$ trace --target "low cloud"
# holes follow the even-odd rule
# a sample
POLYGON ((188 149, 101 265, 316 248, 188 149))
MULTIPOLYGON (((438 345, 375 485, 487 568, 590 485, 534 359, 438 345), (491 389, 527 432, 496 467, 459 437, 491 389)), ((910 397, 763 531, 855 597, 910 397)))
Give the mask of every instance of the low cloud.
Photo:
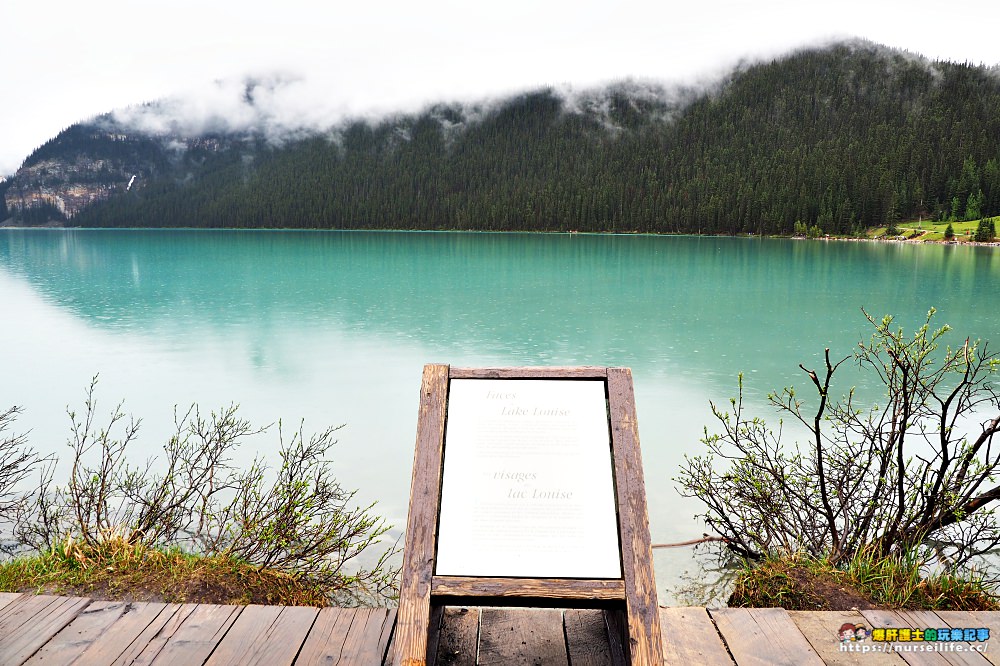
POLYGON ((329 101, 330 97, 303 77, 285 73, 215 82, 207 86, 157 101, 114 111, 110 116, 116 125, 126 129, 163 137, 195 137, 217 133, 255 134, 277 144, 327 130, 349 114, 346 108, 329 101))

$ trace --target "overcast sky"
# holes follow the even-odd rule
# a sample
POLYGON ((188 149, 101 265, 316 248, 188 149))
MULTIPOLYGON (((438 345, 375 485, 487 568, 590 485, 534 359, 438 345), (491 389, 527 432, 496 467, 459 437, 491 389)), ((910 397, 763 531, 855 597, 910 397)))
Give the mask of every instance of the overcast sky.
POLYGON ((181 111, 228 113, 226 96, 238 88, 215 85, 219 81, 237 81, 248 75, 276 75, 295 82, 284 86, 273 106, 275 119, 288 125, 332 123, 343 115, 415 108, 428 101, 474 100, 545 85, 583 87, 628 78, 687 84, 712 80, 742 59, 768 58, 832 39, 858 37, 939 59, 994 65, 1000 63, 1000 41, 994 31, 997 12, 993 0, 870 0, 745 2, 738 0, 672 0, 615 2, 547 0, 488 2, 472 0, 273 1, 236 0, 15 0, 4 5, 0 35, 0 175, 13 173, 30 152, 65 127, 100 113, 172 95, 182 95, 181 111))

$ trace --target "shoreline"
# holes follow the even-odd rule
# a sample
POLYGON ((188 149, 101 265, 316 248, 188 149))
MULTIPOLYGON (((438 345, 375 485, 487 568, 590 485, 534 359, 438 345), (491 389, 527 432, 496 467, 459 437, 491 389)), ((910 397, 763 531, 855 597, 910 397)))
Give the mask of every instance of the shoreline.
POLYGON ((1000 240, 996 240, 987 242, 979 242, 970 240, 956 241, 886 238, 833 237, 833 236, 813 239, 797 236, 776 238, 790 238, 798 240, 835 241, 888 243, 914 245, 940 245, 961 246, 984 247, 1000 247, 1000 240))
POLYGON ((53 224, 28 226, 0 223, 0 230, 92 231, 257 231, 332 232, 361 232, 450 233, 515 234, 542 234, 557 235, 636 236, 640 235, 674 237, 731 238, 760 238, 808 241, 838 241, 887 243, 917 245, 942 245, 984 247, 1000 247, 1000 238, 987 242, 968 240, 927 240, 919 238, 905 238, 826 236, 816 238, 794 235, 760 235, 751 233, 729 234, 712 234, 624 231, 491 230, 461 229, 413 229, 379 228, 360 229, 352 228, 311 228, 263 227, 245 228, 223 227, 78 227, 53 224))

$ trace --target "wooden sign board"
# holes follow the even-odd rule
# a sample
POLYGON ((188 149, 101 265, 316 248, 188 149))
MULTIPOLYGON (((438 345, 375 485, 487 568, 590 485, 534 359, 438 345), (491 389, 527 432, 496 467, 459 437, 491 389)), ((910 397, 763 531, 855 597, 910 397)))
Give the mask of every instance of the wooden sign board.
POLYGON ((394 664, 426 664, 431 606, 447 605, 508 605, 622 608, 627 615, 632 664, 662 663, 658 614, 631 376, 629 369, 596 367, 465 369, 429 364, 424 369, 395 643, 394 664))

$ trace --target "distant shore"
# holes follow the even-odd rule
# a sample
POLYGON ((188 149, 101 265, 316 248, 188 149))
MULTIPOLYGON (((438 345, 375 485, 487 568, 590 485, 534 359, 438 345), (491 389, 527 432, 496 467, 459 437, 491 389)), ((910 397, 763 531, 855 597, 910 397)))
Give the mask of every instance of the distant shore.
POLYGON ((812 239, 800 236, 792 236, 793 239, 801 240, 838 241, 869 242, 924 245, 944 245, 965 246, 988 247, 1000 247, 1000 241, 996 240, 987 242, 980 242, 969 240, 951 241, 941 240, 935 240, 915 238, 911 239, 901 238, 887 238, 883 237, 877 238, 846 237, 838 236, 828 236, 812 239))
POLYGON ((866 237, 825 235, 813 238, 799 235, 718 234, 676 233, 666 233, 627 231, 593 231, 581 232, 573 230, 568 231, 542 230, 533 231, 517 230, 495 230, 485 231, 470 229, 421 230, 411 229, 343 229, 337 228, 293 229, 278 227, 237 228, 227 227, 134 227, 127 228, 113 227, 81 227, 69 226, 56 222, 39 225, 16 225, 9 219, 0 223, 0 229, 25 230, 100 230, 135 231, 140 230, 213 231, 323 231, 396 232, 431 231, 447 233, 519 233, 586 235, 639 235, 719 237, 754 237, 811 241, 834 241, 873 242, 907 244, 929 244, 986 247, 1000 247, 1000 239, 987 242, 980 242, 962 239, 956 240, 892 237, 866 237))

